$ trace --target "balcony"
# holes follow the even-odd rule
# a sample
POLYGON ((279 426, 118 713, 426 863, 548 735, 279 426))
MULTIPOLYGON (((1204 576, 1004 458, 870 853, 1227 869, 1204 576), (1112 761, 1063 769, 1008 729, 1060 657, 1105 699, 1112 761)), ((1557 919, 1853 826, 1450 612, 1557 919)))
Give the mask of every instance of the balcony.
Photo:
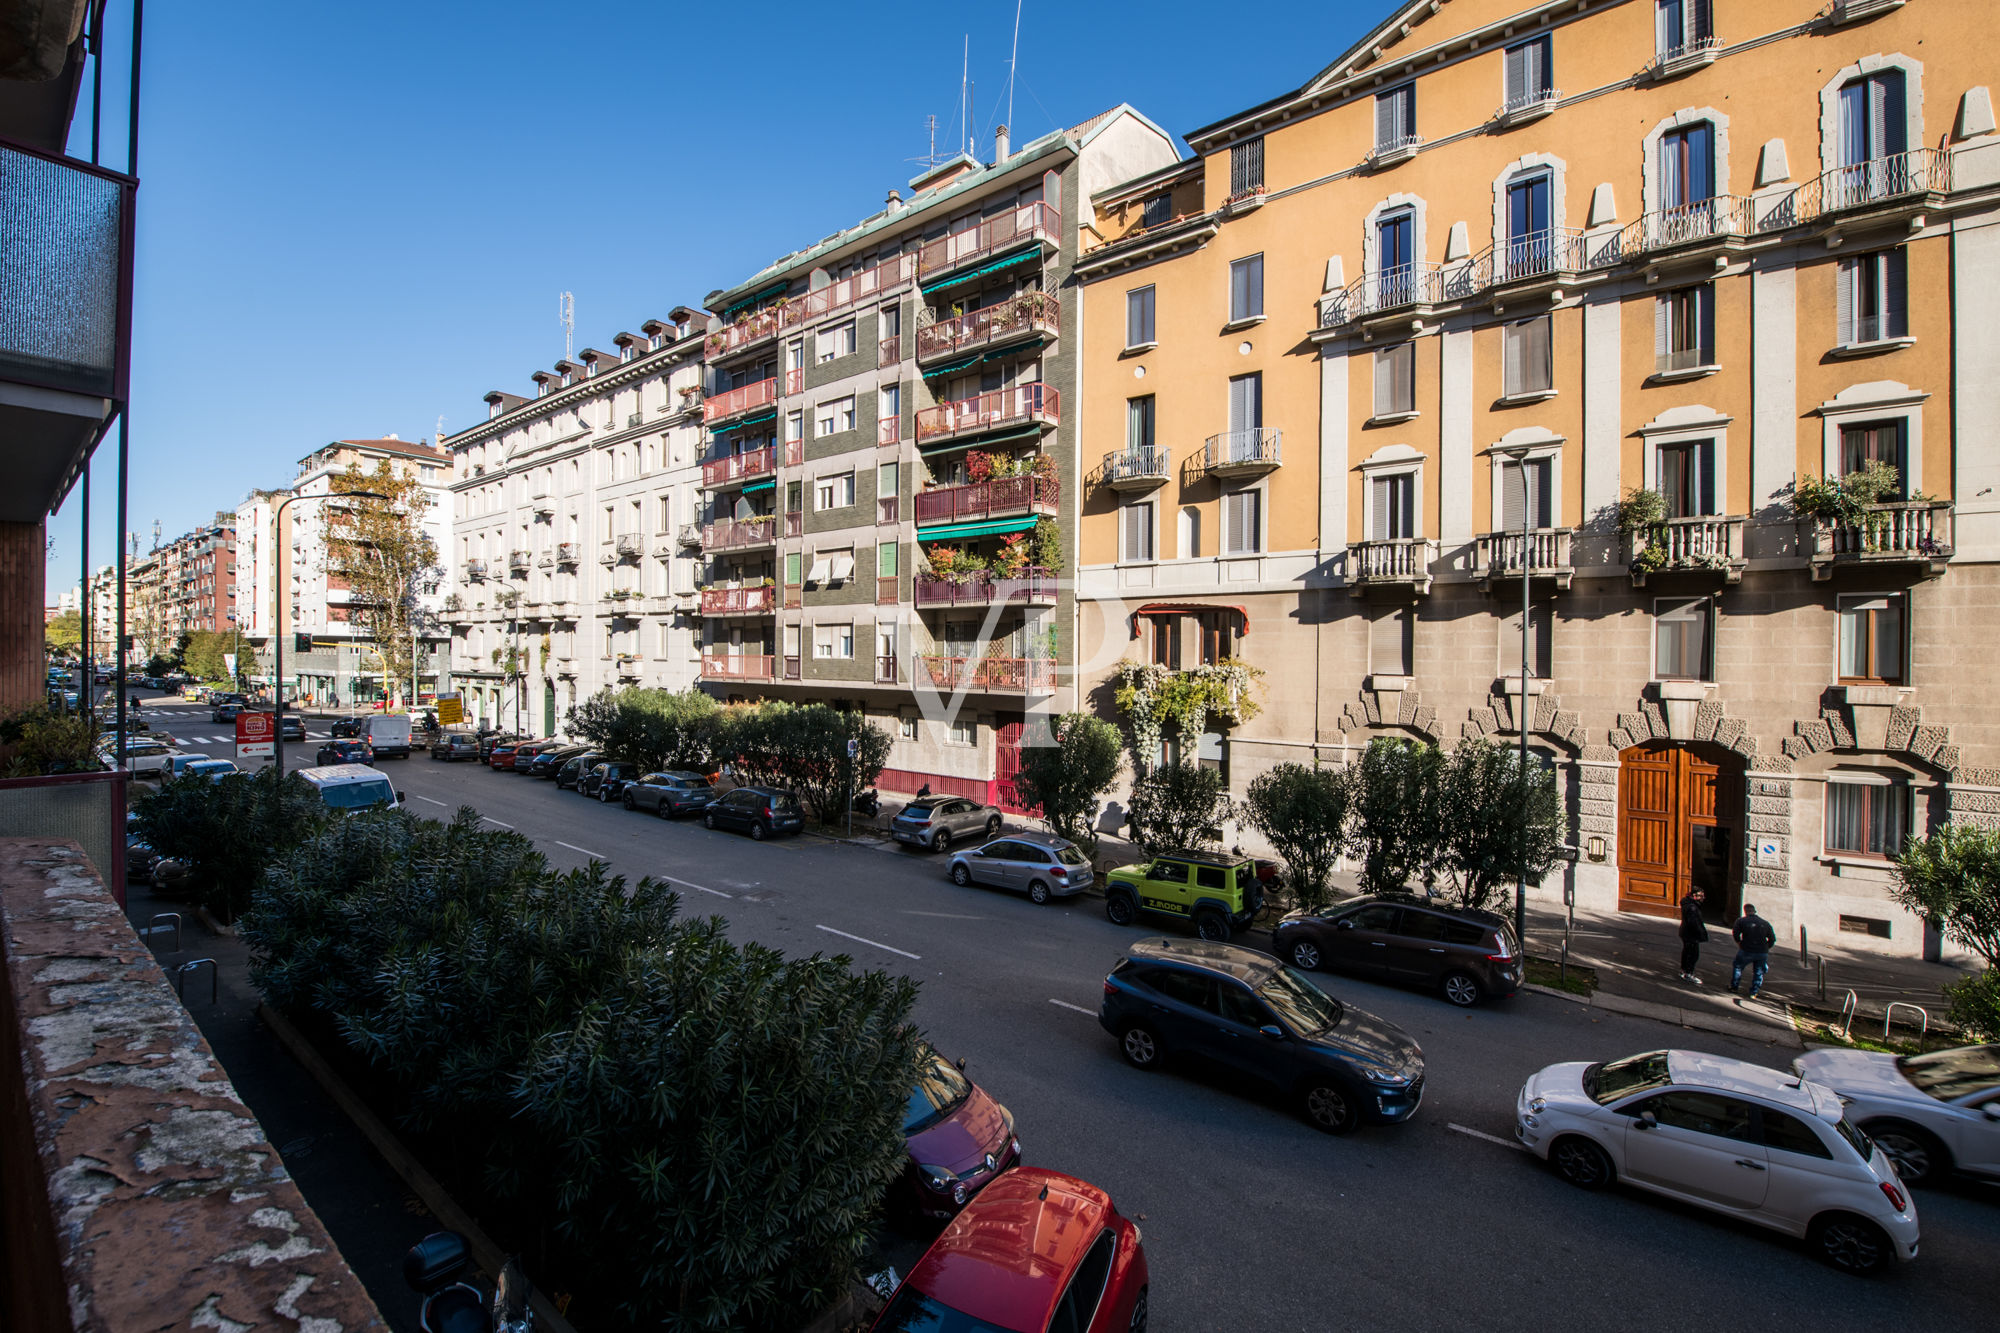
POLYGON ((633 532, 617 535, 615 542, 615 549, 619 558, 624 559, 641 557, 645 553, 646 545, 645 535, 633 532))
POLYGON ((878 419, 878 446, 892 448, 900 444, 902 436, 900 415, 878 419))
POLYGON ((1060 488, 1059 481, 1031 476, 992 479, 982 482, 922 490, 915 495, 915 521, 918 526, 1028 515, 1054 516, 1058 511, 1060 488))
POLYGON ((1709 573, 1732 585, 1740 582, 1746 561, 1743 552, 1743 531, 1745 520, 1742 516, 1698 516, 1671 520, 1627 534, 1627 552, 1632 584, 1642 588, 1650 575, 1662 573, 1709 573))
POLYGON ((963 354, 1031 338, 1053 339, 1060 333, 1060 301, 1056 296, 1042 292, 1026 292, 985 308, 919 328, 916 359, 920 365, 938 362, 963 354))
POLYGON ((1561 98, 1561 91, 1551 88, 1539 88, 1518 93, 1505 101, 1496 116, 1496 126, 1505 129, 1513 128, 1539 119, 1551 113, 1561 98))
POLYGON ((1442 301, 1466 298, 1477 291, 1474 268, 1468 261, 1457 261, 1446 267, 1426 260, 1368 274, 1322 300, 1320 325, 1329 328, 1381 314, 1406 310, 1418 313, 1442 301))
POLYGON ((1429 593, 1432 580, 1431 566, 1439 557, 1439 545, 1434 539, 1376 539, 1348 546, 1346 578, 1351 595, 1360 596, 1373 588, 1396 588, 1422 595, 1429 593))
POLYGON ((676 536, 677 543, 682 546, 699 546, 702 542, 702 532, 699 524, 687 523, 679 526, 676 536))
POLYGON ((767 586, 730 588, 726 587, 702 589, 700 596, 700 612, 703 616, 715 617, 769 615, 775 610, 775 587, 767 586))
POLYGON ((880 296, 910 281, 915 272, 915 257, 905 254, 891 257, 868 269, 829 283, 824 287, 791 297, 782 309, 780 316, 781 327, 787 329, 802 327, 880 296))
POLYGON ((777 400, 777 378, 773 377, 740 386, 708 398, 703 405, 704 424, 710 424, 746 414, 762 408, 773 407, 777 400))
POLYGON ((955 581, 920 574, 914 582, 914 601, 919 609, 982 607, 994 605, 1053 606, 1058 598, 1058 579, 1053 571, 1040 567, 1029 567, 1016 577, 997 576, 984 572, 965 580, 955 581))
MULTIPOLYGON (((1053 251, 1061 248, 1061 212, 1051 204, 1038 202, 1019 206, 975 226, 922 245, 917 255, 916 275, 921 281, 963 271, 980 262, 1029 245, 1053 251)), ((962 275, 967 278, 975 275, 968 272, 962 275)))
POLYGON ((1629 259, 1665 250, 1711 242, 1729 242, 1755 233, 1754 201, 1744 196, 1723 195, 1645 214, 1620 232, 1615 244, 1616 258, 1629 259))
POLYGON ((555 560, 558 567, 564 566, 573 567, 580 561, 580 543, 574 542, 565 542, 557 545, 555 560))
POLYGON ((887 369, 896 366, 902 359, 900 334, 887 334, 880 338, 878 352, 878 368, 887 369))
POLYGON ((1518 579, 1522 573, 1524 561, 1530 578, 1552 578, 1559 589, 1568 589, 1574 575, 1571 551, 1573 528, 1545 528, 1522 532, 1491 533, 1477 537, 1474 555, 1474 572, 1490 587, 1495 581, 1511 577, 1518 579))
POLYGON ((745 550, 776 545, 778 516, 768 515, 748 519, 719 521, 704 528, 702 534, 702 549, 708 553, 733 550, 745 550))
POLYGON ((465 562, 465 576, 468 581, 475 582, 483 581, 487 573, 487 563, 482 559, 470 559, 465 562))
POLYGON ((1923 148, 1834 169, 1811 180, 1773 207, 1760 222, 1760 229, 1767 231, 1823 220, 1837 214, 1894 206, 1911 209, 1926 205, 1931 195, 1941 195, 1950 187, 1951 157, 1947 149, 1923 148))
POLYGON ((728 680, 773 680, 776 660, 772 655, 734 654, 723 652, 704 652, 701 657, 700 674, 703 679, 728 680))
POLYGON ((1660 52, 1644 71, 1646 77, 1656 81, 1677 77, 1713 63, 1721 46, 1720 39, 1714 36, 1702 36, 1660 52))
POLYGON ((1136 446, 1104 454, 1103 483, 1116 491, 1145 491, 1163 485, 1168 478, 1171 461, 1171 449, 1161 446, 1136 446))
POLYGON ((1906 0, 1833 0, 1833 6, 1829 17, 1834 25, 1863 21, 1901 8, 1906 0))
POLYGON ((775 338, 779 332, 781 311, 777 306, 767 306, 725 325, 723 329, 707 334, 704 343, 705 358, 711 362, 747 350, 775 338))
POLYGON ((1944 572, 1953 554, 1953 507, 1949 501, 1919 500, 1870 505, 1859 523, 1848 524, 1812 519, 1809 560, 1814 581, 1831 579, 1837 569, 1858 567, 1917 566, 1921 577, 1937 577, 1944 572))
POLYGON ((917 660, 924 679, 938 690, 1007 693, 1052 693, 1056 687, 1057 662, 1050 658, 965 657, 922 655, 917 660))
POLYGON ((917 440, 920 447, 954 439, 971 437, 1012 426, 1033 425, 1054 426, 1060 423, 1060 391, 1046 384, 1036 383, 939 404, 916 413, 917 440))
POLYGON ((1271 472, 1281 465, 1281 428, 1252 427, 1225 432, 1209 437, 1204 446, 1203 471, 1209 475, 1222 478, 1254 477, 1271 472))
POLYGON ((774 474, 780 457, 776 445, 709 460, 703 463, 702 487, 712 489, 736 484, 743 481, 774 474))
POLYGON ((899 680, 899 663, 894 655, 878 655, 875 659, 874 681, 878 684, 895 685, 899 680))
POLYGON ((1416 134, 1407 134, 1376 143, 1367 158, 1367 165, 1372 169, 1380 170, 1411 159, 1415 156, 1425 141, 1423 136, 1416 134))
POLYGON ((1468 277, 1475 291, 1516 283, 1557 280, 1618 261, 1618 236, 1591 240, 1575 228, 1552 228, 1511 237, 1474 257, 1468 277))
POLYGON ((510 552, 508 561, 510 573, 517 575, 527 575, 532 563, 532 552, 525 550, 516 550, 510 552))

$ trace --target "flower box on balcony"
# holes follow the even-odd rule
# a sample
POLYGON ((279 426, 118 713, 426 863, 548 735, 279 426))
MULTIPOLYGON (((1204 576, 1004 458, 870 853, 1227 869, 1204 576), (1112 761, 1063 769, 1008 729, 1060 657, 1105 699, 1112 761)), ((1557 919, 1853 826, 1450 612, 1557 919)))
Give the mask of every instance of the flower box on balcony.
POLYGON ((1954 553, 1953 525, 1954 509, 1949 501, 1923 499, 1866 505, 1855 520, 1810 518, 1809 561, 1814 581, 1828 580, 1839 567, 1915 565, 1925 577, 1937 577, 1945 571, 1954 553))
POLYGON ((1637 528, 1627 534, 1629 571, 1634 587, 1644 587, 1650 575, 1666 573, 1712 574, 1729 584, 1739 583, 1746 564, 1742 546, 1743 516, 1698 516, 1667 520, 1637 528))

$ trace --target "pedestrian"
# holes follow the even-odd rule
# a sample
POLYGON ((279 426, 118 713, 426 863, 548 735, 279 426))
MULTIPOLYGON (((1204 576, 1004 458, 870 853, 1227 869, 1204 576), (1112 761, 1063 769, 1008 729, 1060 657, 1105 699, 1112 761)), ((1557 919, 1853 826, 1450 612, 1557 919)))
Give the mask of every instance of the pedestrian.
POLYGON ((1769 952, 1775 944, 1775 933, 1769 923, 1758 915, 1753 904, 1744 904, 1744 915, 1733 925, 1732 934, 1738 946, 1732 969, 1729 991, 1736 994, 1745 966, 1750 967, 1752 974, 1748 998, 1756 998, 1764 984, 1769 966, 1769 952))
POLYGON ((1704 895, 1702 890, 1695 888, 1682 900, 1681 917, 1678 934, 1682 944, 1680 968, 1680 977, 1683 981, 1697 985, 1701 984, 1695 972, 1699 957, 1701 944, 1709 938, 1701 912, 1704 895))

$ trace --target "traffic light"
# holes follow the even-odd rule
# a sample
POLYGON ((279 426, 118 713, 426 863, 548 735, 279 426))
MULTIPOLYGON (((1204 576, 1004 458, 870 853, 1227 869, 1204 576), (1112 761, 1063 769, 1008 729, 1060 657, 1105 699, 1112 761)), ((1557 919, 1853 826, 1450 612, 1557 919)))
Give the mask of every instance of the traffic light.
POLYGON ((310 633, 294 633, 294 653, 303 654, 310 653, 313 649, 312 639, 310 633))

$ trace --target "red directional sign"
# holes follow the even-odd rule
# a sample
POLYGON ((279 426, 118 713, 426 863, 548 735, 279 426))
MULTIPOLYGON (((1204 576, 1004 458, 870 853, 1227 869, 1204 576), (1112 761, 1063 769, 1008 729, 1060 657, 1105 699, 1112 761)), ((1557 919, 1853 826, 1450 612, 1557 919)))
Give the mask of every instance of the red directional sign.
POLYGON ((275 721, 272 714, 245 710, 236 716, 236 749, 238 759, 262 756, 266 757, 274 755, 275 721))

